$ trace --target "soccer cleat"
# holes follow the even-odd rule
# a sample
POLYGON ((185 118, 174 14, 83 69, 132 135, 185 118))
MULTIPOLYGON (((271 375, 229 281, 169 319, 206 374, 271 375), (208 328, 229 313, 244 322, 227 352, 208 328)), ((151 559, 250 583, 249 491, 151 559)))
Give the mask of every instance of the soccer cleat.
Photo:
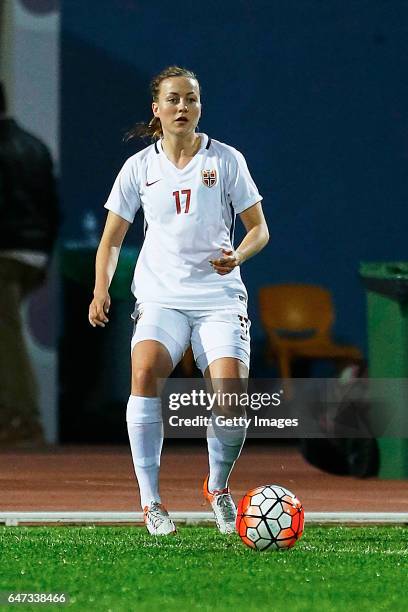
POLYGON ((214 514, 217 527, 222 534, 230 534, 235 532, 236 508, 228 487, 224 489, 210 492, 208 485, 209 476, 207 474, 203 487, 203 492, 204 496, 211 504, 214 514))
POLYGON ((144 507, 144 520, 146 527, 150 534, 159 536, 160 535, 171 535, 176 533, 176 528, 174 523, 170 518, 168 512, 162 504, 158 502, 152 502, 152 505, 144 507))

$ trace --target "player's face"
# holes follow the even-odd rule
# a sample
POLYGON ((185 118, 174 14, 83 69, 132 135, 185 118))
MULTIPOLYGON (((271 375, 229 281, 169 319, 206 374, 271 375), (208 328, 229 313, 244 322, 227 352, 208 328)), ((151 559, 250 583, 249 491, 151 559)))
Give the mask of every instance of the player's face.
POLYGON ((157 101, 152 103, 153 114, 160 119, 162 125, 163 133, 169 133, 174 135, 185 136, 194 132, 199 120, 201 113, 201 107, 199 85, 195 79, 183 77, 170 77, 163 80, 160 86, 159 96, 157 101))

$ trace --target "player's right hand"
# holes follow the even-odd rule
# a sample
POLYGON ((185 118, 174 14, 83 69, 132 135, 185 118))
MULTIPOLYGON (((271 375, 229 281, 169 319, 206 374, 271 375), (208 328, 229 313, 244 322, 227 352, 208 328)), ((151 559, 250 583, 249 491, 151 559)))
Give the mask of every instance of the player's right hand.
POLYGON ((91 326, 96 327, 96 326, 105 327, 105 324, 109 322, 107 315, 109 312, 111 301, 109 293, 105 293, 100 295, 94 293, 94 297, 90 305, 88 319, 91 326))

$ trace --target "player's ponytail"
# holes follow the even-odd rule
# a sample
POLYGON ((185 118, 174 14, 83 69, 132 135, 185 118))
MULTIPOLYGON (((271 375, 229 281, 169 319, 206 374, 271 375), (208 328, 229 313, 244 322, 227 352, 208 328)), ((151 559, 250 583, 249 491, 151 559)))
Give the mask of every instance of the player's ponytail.
MULTIPOLYGON (((138 123, 125 134, 124 140, 128 141, 134 138, 150 139, 152 141, 159 140, 163 135, 163 133, 160 119, 154 116, 148 123, 138 123)), ((171 66, 166 68, 153 78, 150 84, 150 88, 153 101, 157 102, 159 95, 161 82, 165 79, 172 77, 181 77, 192 78, 198 82, 197 76, 191 70, 177 66, 171 66)))
POLYGON ((134 138, 149 139, 153 141, 159 140, 163 135, 160 118, 153 116, 151 120, 147 123, 138 123, 125 134, 124 139, 126 142, 134 138))

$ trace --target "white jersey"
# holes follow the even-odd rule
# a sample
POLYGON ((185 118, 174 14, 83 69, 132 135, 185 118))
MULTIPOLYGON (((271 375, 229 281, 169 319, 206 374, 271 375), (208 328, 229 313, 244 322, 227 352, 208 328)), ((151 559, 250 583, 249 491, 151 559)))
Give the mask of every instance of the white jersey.
POLYGON ((235 216, 262 200, 248 170, 244 157, 232 147, 211 139, 206 134, 201 134, 201 147, 184 169, 178 169, 167 157, 159 141, 147 147, 128 159, 117 176, 105 207, 132 224, 139 207, 143 209, 145 220, 145 239, 137 261, 132 286, 132 290, 138 302, 152 302, 178 309, 207 309, 233 306, 239 300, 246 303, 247 295, 238 266, 226 275, 218 275, 208 261, 222 256, 221 249, 232 250, 235 216))

